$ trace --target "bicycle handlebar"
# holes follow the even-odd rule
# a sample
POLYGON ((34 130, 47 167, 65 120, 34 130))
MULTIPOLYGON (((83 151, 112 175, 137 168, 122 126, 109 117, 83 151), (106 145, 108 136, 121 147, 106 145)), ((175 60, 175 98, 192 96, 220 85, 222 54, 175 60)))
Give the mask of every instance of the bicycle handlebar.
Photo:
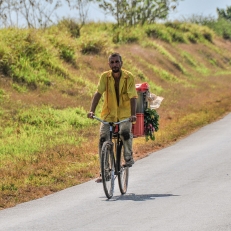
MULTIPOLYGON (((110 124, 110 122, 104 121, 99 118, 95 116, 93 116, 93 118, 101 122, 106 125, 106 124, 110 124)), ((127 118, 123 120, 118 122, 111 122, 116 125, 121 123, 129 121, 129 118, 127 118)))

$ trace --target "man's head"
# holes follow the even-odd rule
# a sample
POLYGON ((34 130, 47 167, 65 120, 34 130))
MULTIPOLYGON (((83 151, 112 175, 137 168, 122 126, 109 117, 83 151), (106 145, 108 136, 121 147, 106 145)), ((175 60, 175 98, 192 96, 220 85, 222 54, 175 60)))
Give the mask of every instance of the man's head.
POLYGON ((120 72, 123 62, 122 63, 122 58, 119 53, 114 53, 110 55, 108 59, 109 63, 109 65, 111 69, 114 72, 112 73, 116 73, 120 72))

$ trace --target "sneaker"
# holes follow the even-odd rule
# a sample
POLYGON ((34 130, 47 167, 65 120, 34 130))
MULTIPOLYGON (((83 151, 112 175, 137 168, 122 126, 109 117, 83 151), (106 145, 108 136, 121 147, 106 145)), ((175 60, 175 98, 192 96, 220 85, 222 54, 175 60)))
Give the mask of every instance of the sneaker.
MULTIPOLYGON (((110 181, 111 179, 111 175, 109 171, 105 171, 105 177, 106 181, 110 181)), ((100 176, 94 181, 97 183, 102 183, 102 178, 101 173, 100 176)))
POLYGON ((101 176, 99 177, 94 181, 97 183, 102 183, 102 179, 101 176))
POLYGON ((128 158, 130 159, 125 159, 126 163, 125 166, 128 167, 132 167, 132 166, 134 163, 134 161, 132 157, 128 158))
POLYGON ((99 177, 94 181, 97 183, 102 183, 102 177, 100 172, 99 177))

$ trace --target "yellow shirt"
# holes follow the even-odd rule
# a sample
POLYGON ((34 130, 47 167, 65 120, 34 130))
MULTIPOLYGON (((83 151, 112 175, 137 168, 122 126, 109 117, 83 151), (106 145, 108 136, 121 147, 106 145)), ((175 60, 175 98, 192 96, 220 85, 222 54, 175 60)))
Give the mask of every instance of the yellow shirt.
POLYGON ((118 107, 115 89, 115 81, 112 75, 112 71, 108 71, 103 73, 100 78, 97 89, 100 94, 104 94, 104 102, 101 114, 101 118, 106 121, 111 122, 116 122, 122 120, 131 116, 131 108, 130 99, 133 98, 137 98, 137 92, 135 87, 135 83, 133 75, 129 72, 123 69, 122 68, 122 73, 119 84, 119 105, 118 107))

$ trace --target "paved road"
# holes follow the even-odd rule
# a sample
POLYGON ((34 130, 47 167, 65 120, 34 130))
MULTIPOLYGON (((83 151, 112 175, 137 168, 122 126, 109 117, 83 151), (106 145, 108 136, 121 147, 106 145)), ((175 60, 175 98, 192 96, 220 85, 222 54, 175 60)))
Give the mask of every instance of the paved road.
POLYGON ((130 173, 129 189, 127 195, 121 196, 117 185, 113 199, 107 200, 104 195, 102 185, 92 181, 73 187, 43 198, 0 211, 0 231, 13 231, 71 231, 89 231, 93 230, 108 231, 120 230, 133 231, 222 231, 231 231, 231 113, 219 121, 205 127, 184 139, 169 147, 154 153, 147 157, 136 162, 130 173))

